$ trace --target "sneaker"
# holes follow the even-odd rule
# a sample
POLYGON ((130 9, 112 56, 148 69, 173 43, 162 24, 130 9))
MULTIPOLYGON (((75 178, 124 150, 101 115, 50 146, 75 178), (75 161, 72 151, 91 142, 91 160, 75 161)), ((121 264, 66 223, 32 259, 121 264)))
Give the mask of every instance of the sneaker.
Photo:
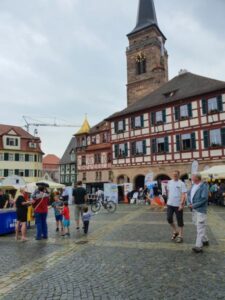
POLYGON ((203 241, 203 246, 207 246, 205 247, 209 246, 209 241, 205 241, 204 243, 203 241))
POLYGON ((198 254, 199 253, 203 253, 203 249, 199 247, 193 247, 192 250, 193 252, 198 254))
POLYGON ((59 228, 56 228, 56 232, 60 231, 59 230, 59 228))
POLYGON ((183 243, 183 237, 178 236, 176 240, 176 243, 183 243))

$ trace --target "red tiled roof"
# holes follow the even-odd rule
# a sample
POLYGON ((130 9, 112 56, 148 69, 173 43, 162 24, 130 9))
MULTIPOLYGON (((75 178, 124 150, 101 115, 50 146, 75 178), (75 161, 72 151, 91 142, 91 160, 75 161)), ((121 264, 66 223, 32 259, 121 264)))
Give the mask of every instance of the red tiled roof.
POLYGON ((59 165, 60 159, 60 158, 53 154, 50 154, 46 155, 43 159, 43 164, 48 165, 59 165))
POLYGON ((33 136, 21 127, 16 126, 12 125, 8 125, 0 124, 0 136, 7 134, 8 132, 12 130, 16 132, 21 138, 34 139, 34 138, 36 139, 40 139, 33 136))

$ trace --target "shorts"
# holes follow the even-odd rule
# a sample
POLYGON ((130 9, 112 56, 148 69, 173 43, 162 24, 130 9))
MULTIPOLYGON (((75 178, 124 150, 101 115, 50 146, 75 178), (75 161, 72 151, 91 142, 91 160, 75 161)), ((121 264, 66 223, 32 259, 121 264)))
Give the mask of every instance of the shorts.
POLYGON ((27 222, 27 212, 17 212, 17 221, 22 222, 27 222))
POLYGON ((63 220, 63 216, 61 215, 55 215, 55 220, 58 221, 62 221, 63 220))
POLYGON ((179 211, 179 207, 176 207, 168 205, 167 208, 167 220, 169 224, 173 224, 173 216, 175 212, 176 215, 177 223, 179 227, 184 227, 183 216, 183 210, 179 211))
POLYGON ((80 216, 81 218, 83 214, 83 208, 87 205, 83 204, 80 204, 82 205, 75 205, 75 221, 79 221, 80 220, 80 216))
POLYGON ((63 226, 66 228, 68 228, 70 225, 70 220, 65 220, 64 218, 63 222, 63 226))

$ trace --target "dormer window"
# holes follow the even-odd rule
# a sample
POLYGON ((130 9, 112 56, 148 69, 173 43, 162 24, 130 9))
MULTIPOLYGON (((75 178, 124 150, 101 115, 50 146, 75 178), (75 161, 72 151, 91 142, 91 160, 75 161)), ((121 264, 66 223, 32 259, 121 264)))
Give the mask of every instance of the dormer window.
POLYGON ((9 146, 18 146, 18 138, 11 138, 7 137, 6 141, 6 145, 9 146))
POLYGON ((37 146, 37 144, 33 142, 29 142, 29 147, 35 149, 37 146))

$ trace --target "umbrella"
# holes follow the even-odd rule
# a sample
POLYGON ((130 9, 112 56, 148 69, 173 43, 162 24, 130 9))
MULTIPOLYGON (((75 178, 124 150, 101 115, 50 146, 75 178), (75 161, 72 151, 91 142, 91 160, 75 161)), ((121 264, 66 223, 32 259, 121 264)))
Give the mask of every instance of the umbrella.
POLYGON ((51 189, 61 189, 65 187, 65 185, 52 181, 42 180, 43 181, 39 181, 35 184, 38 186, 42 185, 43 187, 43 184, 46 188, 47 186, 51 189))
POLYGON ((211 177, 219 179, 225 179, 225 165, 221 165, 217 166, 214 166, 206 170, 201 172, 202 177, 205 178, 209 177, 209 178, 211 177))

